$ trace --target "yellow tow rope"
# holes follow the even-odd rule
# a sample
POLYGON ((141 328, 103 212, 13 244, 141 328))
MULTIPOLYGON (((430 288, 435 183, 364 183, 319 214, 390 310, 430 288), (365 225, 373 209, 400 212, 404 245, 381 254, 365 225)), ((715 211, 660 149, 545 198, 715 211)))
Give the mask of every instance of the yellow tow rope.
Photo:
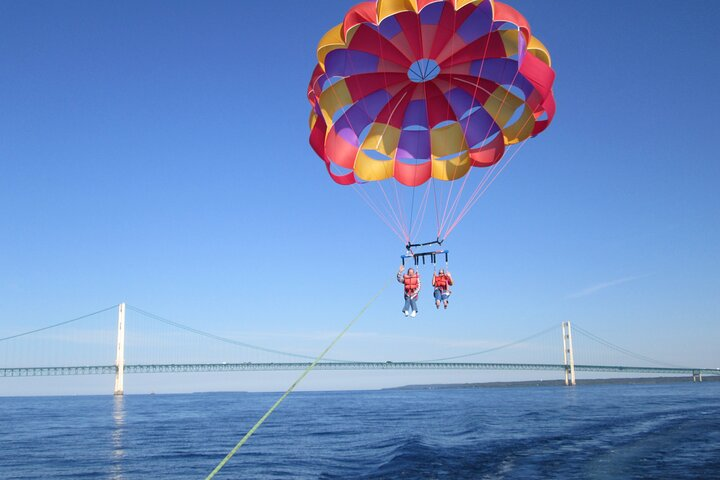
POLYGON ((207 480, 212 479, 247 441, 255 432, 284 400, 337 343, 356 322, 377 299, 390 284, 389 280, 345 327, 330 344, 302 373, 287 390, 270 408, 245 435, 205 479, 207 480))

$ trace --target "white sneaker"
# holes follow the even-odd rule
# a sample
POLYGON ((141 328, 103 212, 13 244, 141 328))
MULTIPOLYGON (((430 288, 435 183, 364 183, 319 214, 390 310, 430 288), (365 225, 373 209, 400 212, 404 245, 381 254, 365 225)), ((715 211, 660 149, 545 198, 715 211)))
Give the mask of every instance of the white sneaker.
POLYGON ((410 316, 414 318, 415 316, 416 318, 417 312, 417 311, 413 311, 410 316))
POLYGON ((405 317, 408 317, 409 313, 407 310, 403 310, 403 315, 404 313, 405 317))

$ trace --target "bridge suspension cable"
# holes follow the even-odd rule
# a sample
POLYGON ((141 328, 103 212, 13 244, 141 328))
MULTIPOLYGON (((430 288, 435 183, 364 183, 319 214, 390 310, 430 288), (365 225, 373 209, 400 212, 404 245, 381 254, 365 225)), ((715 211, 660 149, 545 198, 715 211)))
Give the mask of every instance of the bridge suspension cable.
POLYGON ((499 346, 480 351, 478 351, 466 354, 447 357, 417 361, 420 363, 439 362, 471 357, 496 351, 511 347, 534 339, 548 333, 549 332, 558 328, 555 324, 539 332, 524 338, 499 346))
POLYGON ((600 344, 608 348, 633 358, 653 364, 673 368, 689 368, 687 367, 665 362, 640 354, 634 352, 604 339, 573 323, 573 329, 575 333, 579 333, 587 338, 600 344))
POLYGON ((68 320, 43 327, 2 338, 0 338, 0 342, 22 337, 54 328, 65 325, 82 320, 107 311, 116 309, 118 307, 118 303, 114 305, 98 311, 81 316, 68 320))
MULTIPOLYGON (((314 360, 316 357, 273 349, 254 345, 226 337, 221 336, 186 325, 160 316, 130 305, 126 305, 128 309, 147 317, 160 322, 198 335, 232 345, 240 346, 260 351, 309 360, 314 360)), ((348 362, 348 361, 332 359, 326 359, 327 361, 338 362, 348 362)))

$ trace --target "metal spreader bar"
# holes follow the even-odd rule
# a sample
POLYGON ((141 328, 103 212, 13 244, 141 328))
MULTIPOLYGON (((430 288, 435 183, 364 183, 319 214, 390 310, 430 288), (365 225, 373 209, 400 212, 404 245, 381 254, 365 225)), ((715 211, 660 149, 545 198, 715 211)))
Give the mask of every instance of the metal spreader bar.
POLYGON ((437 255, 444 256, 446 264, 448 262, 448 258, 449 250, 441 250, 437 251, 416 253, 409 253, 401 256, 402 264, 404 265, 406 264, 406 260, 413 259, 414 265, 418 266, 421 261, 424 266, 426 263, 426 259, 430 259, 430 264, 435 265, 437 262, 437 255))
POLYGON ((442 240, 438 238, 434 241, 424 243, 414 244, 413 244, 409 242, 405 246, 408 251, 412 250, 412 248, 416 247, 420 247, 433 245, 437 244, 437 245, 441 246, 444 241, 444 239, 442 240))

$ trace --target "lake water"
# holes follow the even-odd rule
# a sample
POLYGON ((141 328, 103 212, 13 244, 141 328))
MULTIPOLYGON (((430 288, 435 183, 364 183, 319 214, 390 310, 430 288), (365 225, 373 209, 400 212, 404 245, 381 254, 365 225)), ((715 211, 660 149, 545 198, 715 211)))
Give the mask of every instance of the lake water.
MULTIPOLYGON (((543 387, 341 392, 304 392, 292 394, 215 478, 283 479, 532 479, 536 478, 587 479, 720 479, 720 382, 688 383, 667 385, 596 385, 571 388, 543 387)), ((203 479, 278 397, 278 393, 217 393, 211 394, 103 396, 93 397, 0 397, 0 479, 70 478, 127 479, 203 479)))

